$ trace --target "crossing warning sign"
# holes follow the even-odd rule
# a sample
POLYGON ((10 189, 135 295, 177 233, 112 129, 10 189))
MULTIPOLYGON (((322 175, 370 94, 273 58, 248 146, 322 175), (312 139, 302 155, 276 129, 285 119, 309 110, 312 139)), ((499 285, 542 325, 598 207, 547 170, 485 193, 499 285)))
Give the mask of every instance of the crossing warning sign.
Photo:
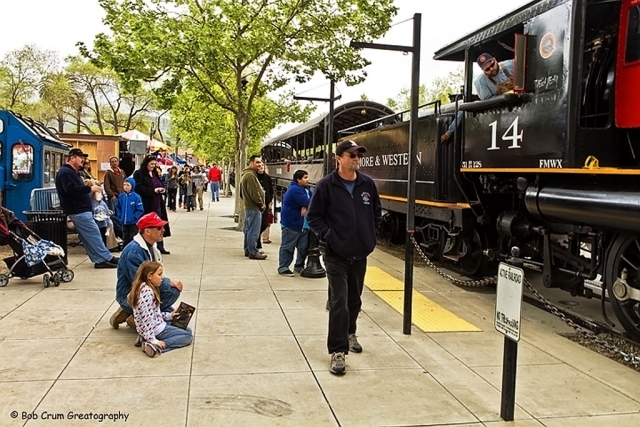
POLYGON ((508 264, 500 263, 498 274, 495 317, 494 320, 494 326, 496 330, 517 343, 520 339, 521 319, 521 310, 523 291, 524 271, 520 268, 514 267, 508 264))

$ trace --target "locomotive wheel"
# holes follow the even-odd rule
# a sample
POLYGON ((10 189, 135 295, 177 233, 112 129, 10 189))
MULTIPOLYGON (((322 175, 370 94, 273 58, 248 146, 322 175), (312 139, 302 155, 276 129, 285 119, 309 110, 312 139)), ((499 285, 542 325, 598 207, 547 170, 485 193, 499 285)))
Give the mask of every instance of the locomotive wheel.
POLYGON ((613 241, 609 248, 606 259, 604 277, 611 305, 618 320, 627 333, 635 340, 640 340, 640 301, 633 299, 622 301, 618 299, 613 291, 613 284, 621 275, 623 269, 627 268, 627 284, 636 289, 640 289, 640 236, 630 235, 618 235, 613 241))
POLYGON ((464 243, 466 247, 466 254, 459 259, 459 264, 465 274, 471 276, 481 276, 484 272, 487 266, 487 258, 483 252, 488 245, 486 236, 481 232, 475 229, 472 232, 471 239, 464 239, 464 243))
POLYGON ((384 240, 393 244, 403 244, 405 240, 406 230, 405 222, 398 213, 390 212, 384 216, 381 227, 381 238, 384 240))

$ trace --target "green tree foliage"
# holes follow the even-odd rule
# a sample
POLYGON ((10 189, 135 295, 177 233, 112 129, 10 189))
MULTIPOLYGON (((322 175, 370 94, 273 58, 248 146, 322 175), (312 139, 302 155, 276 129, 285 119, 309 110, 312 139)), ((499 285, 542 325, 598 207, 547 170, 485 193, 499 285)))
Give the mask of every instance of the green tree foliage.
MULTIPOLYGON (((348 40, 370 41, 384 34, 397 10, 392 0, 291 0, 99 0, 107 15, 104 22, 110 27, 111 35, 99 34, 94 41, 94 53, 80 45, 82 52, 97 64, 107 65, 117 71, 129 86, 136 86, 140 80, 155 82, 160 85, 156 90, 168 104, 173 101, 172 96, 181 92, 186 84, 204 95, 207 101, 232 114, 234 119, 236 164, 245 165, 249 143, 249 126, 256 119, 257 103, 269 93, 283 88, 292 79, 299 83, 307 82, 317 71, 334 80, 354 84, 362 81, 365 75, 363 69, 368 63, 359 52, 348 47, 348 40)), ((306 120, 303 110, 289 98, 276 101, 282 107, 268 110, 277 115, 270 123, 306 120)))
POLYGON ((58 70, 58 60, 56 52, 40 50, 35 45, 27 45, 22 48, 7 53, 0 64, 0 108, 16 110, 21 110, 36 100, 41 79, 49 73, 58 70))
MULTIPOLYGON (((419 90, 419 106, 434 101, 439 101, 443 104, 450 103, 449 95, 454 94, 461 93, 461 88, 464 81, 464 71, 463 67, 459 67, 454 71, 450 72, 446 77, 439 77, 433 80, 429 86, 424 85, 420 85, 419 90)), ((388 98, 387 105, 395 111, 405 111, 410 109, 411 105, 411 94, 410 88, 403 88, 395 98, 388 98)))
POLYGON ((70 100, 69 113, 73 118, 79 133, 81 129, 101 134, 118 134, 131 129, 136 129, 146 132, 149 128, 151 120, 149 114, 154 106, 154 96, 150 89, 142 85, 133 87, 127 92, 120 78, 115 72, 107 68, 100 68, 89 62, 79 57, 68 58, 68 65, 66 69, 66 75, 72 86, 74 95, 70 100))

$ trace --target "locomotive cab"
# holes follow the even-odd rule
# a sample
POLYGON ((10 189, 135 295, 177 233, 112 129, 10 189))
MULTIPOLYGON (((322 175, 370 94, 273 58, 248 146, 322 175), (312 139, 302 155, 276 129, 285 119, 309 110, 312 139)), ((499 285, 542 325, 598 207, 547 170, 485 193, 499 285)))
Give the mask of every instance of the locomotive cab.
POLYGON ((480 54, 488 52, 499 61, 514 60, 514 92, 477 102, 468 102, 460 106, 466 117, 459 133, 464 136, 461 163, 462 170, 481 169, 486 171, 506 169, 537 172, 543 169, 580 169, 597 159, 598 167, 622 168, 640 166, 640 135, 637 130, 640 125, 640 110, 636 107, 640 94, 640 53, 639 14, 640 0, 611 1, 548 0, 533 2, 438 51, 434 59, 465 61, 466 88, 465 99, 472 99, 473 75, 481 72, 475 63, 480 54))

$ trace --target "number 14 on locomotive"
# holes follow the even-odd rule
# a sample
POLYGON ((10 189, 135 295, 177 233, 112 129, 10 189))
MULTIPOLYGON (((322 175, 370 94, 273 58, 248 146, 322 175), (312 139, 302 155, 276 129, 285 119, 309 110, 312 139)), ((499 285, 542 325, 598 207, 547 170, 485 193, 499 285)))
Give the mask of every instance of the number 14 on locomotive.
MULTIPOLYGON (((507 129, 502 136, 502 141, 508 141, 511 145, 506 148, 510 149, 518 149, 523 148, 519 145, 523 140, 523 131, 519 129, 518 122, 520 117, 516 117, 511 124, 507 129)), ((494 121, 488 125, 491 129, 491 144, 487 151, 495 150, 500 150, 501 148, 499 145, 497 137, 498 131, 498 121, 494 121)))

